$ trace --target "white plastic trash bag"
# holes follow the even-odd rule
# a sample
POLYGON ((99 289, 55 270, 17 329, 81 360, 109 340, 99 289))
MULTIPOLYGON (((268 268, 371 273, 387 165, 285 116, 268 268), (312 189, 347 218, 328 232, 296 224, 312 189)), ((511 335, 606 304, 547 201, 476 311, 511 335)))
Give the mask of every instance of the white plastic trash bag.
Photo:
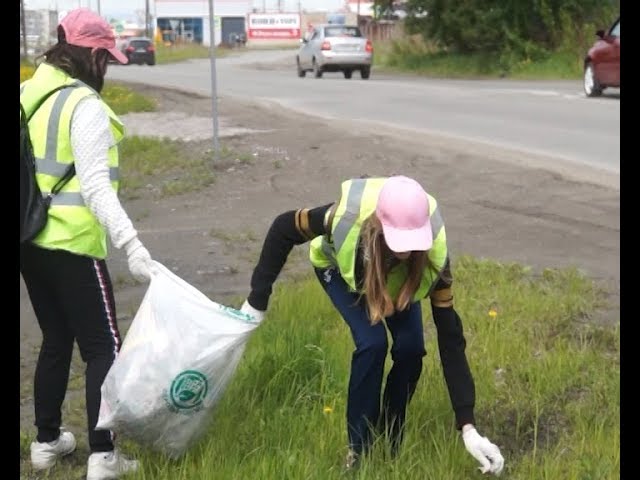
POLYGON ((155 262, 157 274, 153 276, 147 291, 126 335, 119 354, 109 371, 101 388, 101 403, 97 428, 110 430, 176 459, 206 430, 212 409, 219 399, 239 363, 249 336, 258 325, 252 317, 232 308, 214 302, 159 263, 155 262))

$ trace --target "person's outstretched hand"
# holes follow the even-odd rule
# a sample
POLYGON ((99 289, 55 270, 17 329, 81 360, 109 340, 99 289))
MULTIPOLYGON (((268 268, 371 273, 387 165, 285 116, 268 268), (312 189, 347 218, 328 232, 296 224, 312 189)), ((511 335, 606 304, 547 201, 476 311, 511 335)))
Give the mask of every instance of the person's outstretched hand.
POLYGON ((481 436, 472 425, 464 425, 462 432, 464 444, 467 450, 475 459, 479 461, 481 465, 480 470, 483 474, 490 473, 498 476, 502 471, 504 464, 504 459, 498 447, 492 443, 485 437, 481 436))
POLYGON ((246 299, 240 309, 240 311, 252 317, 256 323, 260 323, 264 320, 265 312, 255 309, 246 299))

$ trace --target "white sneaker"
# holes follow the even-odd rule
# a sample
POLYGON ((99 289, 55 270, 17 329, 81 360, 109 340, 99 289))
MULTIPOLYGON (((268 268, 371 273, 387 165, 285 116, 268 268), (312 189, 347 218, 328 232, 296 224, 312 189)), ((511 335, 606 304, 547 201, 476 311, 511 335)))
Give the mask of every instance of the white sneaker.
POLYGON ((36 441, 32 442, 30 448, 31 458, 31 462, 34 470, 42 470, 50 468, 54 466, 59 458, 72 453, 76 447, 76 441, 74 436, 71 432, 61 429, 59 438, 52 442, 45 442, 41 443, 36 441))
POLYGON ((86 480, 99 480, 116 479, 122 475, 127 473, 136 471, 138 468, 138 462, 135 460, 129 460, 117 450, 106 452, 99 452, 91 454, 88 459, 87 475, 86 480))

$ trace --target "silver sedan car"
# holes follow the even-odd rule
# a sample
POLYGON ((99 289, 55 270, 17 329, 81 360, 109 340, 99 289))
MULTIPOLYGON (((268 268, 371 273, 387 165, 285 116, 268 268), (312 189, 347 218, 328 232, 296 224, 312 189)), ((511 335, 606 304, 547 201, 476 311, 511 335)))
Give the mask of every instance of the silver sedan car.
POLYGON ((353 71, 359 71, 362 79, 368 79, 370 75, 373 56, 373 47, 371 41, 364 37, 358 27, 353 25, 328 24, 316 25, 310 36, 301 40, 302 43, 296 57, 297 71, 299 77, 304 77, 307 71, 312 71, 316 78, 320 78, 324 72, 343 72, 344 78, 351 79, 353 71))

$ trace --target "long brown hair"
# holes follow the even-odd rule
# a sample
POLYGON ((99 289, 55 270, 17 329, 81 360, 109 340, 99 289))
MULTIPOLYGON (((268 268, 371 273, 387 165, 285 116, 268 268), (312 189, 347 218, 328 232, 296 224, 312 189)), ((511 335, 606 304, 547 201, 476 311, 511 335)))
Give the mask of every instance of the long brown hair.
POLYGON ((99 49, 95 51, 88 47, 82 47, 66 43, 66 37, 63 29, 60 25, 58 28, 58 43, 48 50, 37 59, 37 63, 44 61, 64 71, 70 76, 81 81, 100 93, 103 87, 106 73, 108 60, 110 55, 108 51, 103 49, 99 49))
POLYGON ((419 286, 423 275, 424 269, 429 267, 427 251, 413 251, 405 261, 408 267, 407 277, 399 292, 395 305, 386 288, 386 278, 392 266, 393 254, 384 240, 382 226, 376 215, 372 213, 363 223, 361 231, 361 238, 364 255, 364 271, 363 292, 368 310, 371 324, 375 324, 397 311, 401 311, 407 308, 419 286))

